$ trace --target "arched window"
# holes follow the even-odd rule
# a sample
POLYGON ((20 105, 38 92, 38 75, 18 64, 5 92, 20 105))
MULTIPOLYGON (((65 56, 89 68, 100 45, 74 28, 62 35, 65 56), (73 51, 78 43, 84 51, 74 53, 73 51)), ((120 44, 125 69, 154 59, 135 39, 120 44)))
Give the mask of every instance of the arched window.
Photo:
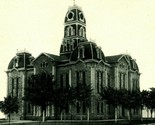
POLYGON ((68 50, 69 51, 73 50, 72 49, 72 46, 70 40, 67 40, 68 50))
POLYGON ((68 27, 66 32, 67 36, 70 36, 75 35, 75 31, 72 26, 70 26, 68 27))
POLYGON ((72 27, 68 27, 68 36, 71 36, 72 34, 72 27))
POLYGON ((79 30, 79 36, 85 37, 85 31, 83 27, 82 26, 79 30))
POLYGON ((71 50, 74 50, 74 42, 76 41, 72 40, 71 45, 71 50))
POLYGON ((64 41, 63 46, 62 44, 63 48, 63 52, 68 51, 67 41, 64 41))

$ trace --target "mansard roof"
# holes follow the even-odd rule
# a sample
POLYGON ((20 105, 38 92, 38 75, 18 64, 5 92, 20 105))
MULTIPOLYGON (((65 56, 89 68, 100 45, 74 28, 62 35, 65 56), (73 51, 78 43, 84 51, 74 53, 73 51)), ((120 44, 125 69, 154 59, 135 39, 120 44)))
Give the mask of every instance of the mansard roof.
POLYGON ((99 60, 103 60, 105 63, 105 57, 103 52, 100 47, 97 46, 96 43, 90 42, 82 42, 84 43, 80 43, 75 49, 72 53, 70 59, 70 61, 76 61, 80 59, 81 60, 87 60, 91 59, 101 61, 99 60), (80 53, 81 49, 82 51, 82 56, 80 53))
POLYGON ((11 69, 15 67, 18 68, 29 68, 34 67, 30 64, 33 62, 31 61, 35 59, 34 58, 30 53, 26 52, 19 52, 16 54, 17 55, 13 57, 9 63, 8 68, 9 69, 11 69))

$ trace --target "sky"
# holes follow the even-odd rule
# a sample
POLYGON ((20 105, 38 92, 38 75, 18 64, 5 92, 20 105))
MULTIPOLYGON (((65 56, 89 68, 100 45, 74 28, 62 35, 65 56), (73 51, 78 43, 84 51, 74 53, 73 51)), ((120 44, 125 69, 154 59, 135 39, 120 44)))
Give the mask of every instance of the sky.
MULTIPOLYGON (((148 89, 151 87, 155 87, 155 0, 89 0, 75 0, 75 3, 82 8, 86 19, 87 29, 87 39, 96 42, 97 45, 101 47, 106 57, 107 56, 122 54, 128 54, 132 56, 132 58, 136 59, 141 74, 140 79, 140 85, 141 89, 148 89)), ((16 55, 17 51, 21 51, 25 50, 31 53, 36 58, 40 53, 45 52, 54 54, 59 55, 60 45, 62 41, 64 33, 64 18, 69 6, 73 6, 73 0, 0 0, 0 101, 6 96, 7 84, 7 76, 5 72, 11 59, 16 55)))

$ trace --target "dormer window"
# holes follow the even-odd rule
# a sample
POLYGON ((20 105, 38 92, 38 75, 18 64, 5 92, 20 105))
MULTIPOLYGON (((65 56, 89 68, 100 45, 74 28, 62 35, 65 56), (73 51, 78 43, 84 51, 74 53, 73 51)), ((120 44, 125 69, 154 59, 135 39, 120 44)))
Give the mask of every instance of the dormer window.
POLYGON ((98 59, 102 59, 102 54, 100 49, 98 48, 96 48, 97 56, 98 59))
POLYGON ((78 58, 84 58, 85 57, 84 54, 84 47, 82 45, 78 50, 78 58))
POLYGON ((136 69, 136 66, 134 58, 132 61, 133 67, 133 69, 136 69))
POLYGON ((29 64, 31 64, 31 62, 32 62, 34 58, 31 56, 29 58, 29 64))
POLYGON ((97 58, 100 58, 100 52, 98 48, 96 49, 97 53, 97 58))
POLYGON ((14 66, 17 67, 19 66, 19 56, 16 56, 14 60, 14 66))

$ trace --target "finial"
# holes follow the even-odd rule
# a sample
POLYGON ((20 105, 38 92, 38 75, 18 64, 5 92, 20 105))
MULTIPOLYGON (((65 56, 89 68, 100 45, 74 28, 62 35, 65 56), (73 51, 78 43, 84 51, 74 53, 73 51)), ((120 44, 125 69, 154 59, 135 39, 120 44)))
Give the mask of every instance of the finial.
POLYGON ((75 6, 75 0, 73 0, 74 4, 75 6))

